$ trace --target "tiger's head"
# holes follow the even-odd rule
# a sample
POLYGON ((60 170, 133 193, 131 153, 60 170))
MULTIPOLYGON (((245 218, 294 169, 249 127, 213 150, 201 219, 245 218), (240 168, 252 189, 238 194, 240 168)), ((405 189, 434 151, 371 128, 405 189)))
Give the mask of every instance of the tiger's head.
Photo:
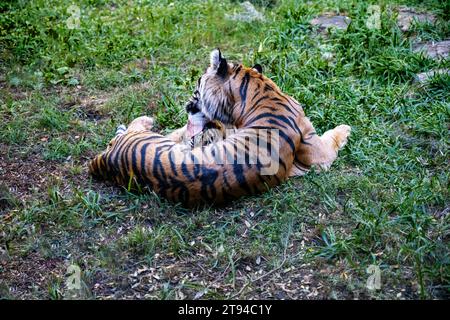
POLYGON ((239 64, 229 63, 222 55, 219 49, 214 49, 210 55, 210 64, 204 74, 199 78, 196 88, 192 97, 186 106, 186 111, 197 108, 210 120, 218 120, 226 124, 232 124, 239 125, 239 122, 242 109, 251 97, 247 97, 247 92, 255 92, 258 83, 264 81, 273 82, 262 75, 262 67, 258 64, 251 68, 239 64))

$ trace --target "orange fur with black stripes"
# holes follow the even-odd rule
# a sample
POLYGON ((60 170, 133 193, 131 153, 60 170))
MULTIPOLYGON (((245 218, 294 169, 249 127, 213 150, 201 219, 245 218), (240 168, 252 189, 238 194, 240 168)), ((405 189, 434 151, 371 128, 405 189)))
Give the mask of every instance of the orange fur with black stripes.
POLYGON ((170 200, 190 205, 201 203, 220 203, 247 195, 261 192, 281 183, 290 176, 304 174, 313 164, 327 169, 336 158, 338 150, 344 146, 350 131, 350 126, 341 125, 319 137, 297 101, 282 92, 277 85, 254 68, 248 68, 240 64, 228 63, 221 55, 220 50, 214 50, 211 55, 211 62, 209 67, 199 80, 192 100, 208 118, 236 126, 238 130, 221 141, 193 149, 175 142, 173 136, 164 137, 151 131, 151 119, 146 117, 135 120, 129 127, 126 134, 114 138, 107 150, 93 159, 89 165, 90 172, 93 176, 111 180, 125 186, 132 184, 150 188, 160 195, 170 200))

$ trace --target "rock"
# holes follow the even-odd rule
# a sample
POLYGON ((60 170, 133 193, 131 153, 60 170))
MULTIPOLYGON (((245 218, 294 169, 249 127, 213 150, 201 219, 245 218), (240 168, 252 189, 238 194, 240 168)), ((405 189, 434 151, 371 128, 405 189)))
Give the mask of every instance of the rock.
POLYGON ((256 9, 253 5, 253 4, 248 1, 241 3, 242 8, 243 6, 244 12, 242 13, 235 14, 233 15, 228 15, 224 16, 228 19, 238 21, 244 21, 249 22, 257 20, 261 21, 265 20, 263 14, 256 10, 256 9))
POLYGON ((427 82, 434 77, 438 75, 444 75, 446 74, 450 76, 450 69, 435 69, 437 70, 432 70, 425 72, 420 73, 415 75, 415 79, 414 81, 418 83, 423 84, 427 82))
POLYGON ((450 47, 450 40, 444 40, 446 41, 436 42, 418 43, 413 46, 413 52, 422 52, 428 57, 432 59, 438 60, 441 59, 447 59, 449 55, 450 47))
POLYGON ((329 14, 325 14, 311 20, 310 22, 312 25, 316 25, 320 27, 318 28, 322 30, 327 30, 330 28, 335 28, 343 30, 346 30, 351 21, 350 17, 340 15, 334 16, 333 16, 329 14))
POLYGON ((398 8, 398 12, 397 23, 400 29, 404 32, 409 30, 413 22, 413 21, 434 23, 436 21, 436 17, 432 14, 424 12, 422 13, 417 12, 414 8, 406 7, 403 6, 398 8))

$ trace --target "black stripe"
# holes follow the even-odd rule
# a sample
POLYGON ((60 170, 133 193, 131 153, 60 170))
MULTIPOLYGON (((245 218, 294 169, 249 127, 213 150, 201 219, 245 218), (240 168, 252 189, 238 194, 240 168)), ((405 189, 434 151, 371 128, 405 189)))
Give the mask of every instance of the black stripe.
POLYGON ((256 97, 256 96, 260 94, 260 93, 259 89, 258 92, 257 90, 251 100, 252 102, 256 97))
POLYGON ((167 176, 163 166, 160 158, 161 156, 161 152, 159 147, 156 147, 154 157, 152 175, 157 179, 158 183, 159 190, 158 191, 163 197, 167 197, 167 192, 170 186, 167 180, 167 176))
POLYGON ((280 128, 282 128, 288 130, 288 128, 276 120, 274 119, 268 119, 267 121, 268 123, 276 126, 280 128))
POLYGON ((253 106, 249 109, 251 110, 250 112, 246 114, 246 118, 248 119, 254 112, 259 110, 258 104, 263 101, 269 98, 268 96, 264 96, 260 98, 253 104, 253 106))
POLYGON ((292 150, 292 152, 295 152, 295 145, 291 139, 284 131, 280 130, 279 129, 279 133, 282 138, 288 143, 292 150))
MULTIPOLYGON (((301 130, 297 125, 295 121, 292 117, 289 117, 289 118, 292 122, 295 125, 296 129, 300 135, 300 139, 301 143, 308 145, 311 145, 311 143, 307 142, 304 140, 304 136, 301 130)), ((309 139, 312 137, 307 138, 309 139)), ((315 135, 315 132, 314 133, 315 135)))
POLYGON ((252 191, 245 177, 244 172, 245 172, 243 166, 244 165, 234 164, 233 167, 233 172, 239 184, 240 188, 241 188, 248 194, 252 193, 252 191))
POLYGON ((273 91, 274 90, 273 87, 268 84, 265 84, 263 91, 265 92, 269 91, 273 91))
POLYGON ((162 137, 157 135, 151 136, 149 137, 147 136, 143 138, 135 137, 138 135, 136 134, 132 134, 132 135, 125 137, 128 139, 122 139, 125 141, 121 141, 120 145, 117 150, 114 151, 114 156, 115 154, 114 160, 110 159, 113 163, 114 168, 119 169, 122 175, 123 175, 122 168, 126 171, 128 170, 128 164, 125 166, 124 164, 128 162, 123 157, 127 155, 129 150, 132 146, 134 142, 138 141, 153 140, 162 137), (119 165, 119 158, 121 161, 122 165, 119 165), (133 139, 137 139, 133 141, 129 141, 133 139))
POLYGON ((121 135, 123 136, 119 137, 120 141, 117 141, 117 142, 114 147, 111 151, 108 156, 107 163, 107 167, 108 171, 114 171, 113 167, 114 168, 120 168, 119 165, 119 156, 121 156, 121 153, 122 149, 127 147, 127 144, 133 137, 134 139, 135 135, 121 135))
MULTIPOLYGON (((116 175, 121 175, 126 180, 125 183, 129 183, 130 171, 130 164, 128 159, 129 151, 134 149, 136 145, 137 145, 141 142, 146 140, 146 138, 139 138, 139 135, 134 135, 134 140, 130 141, 130 140, 126 141, 126 143, 125 150, 121 151, 118 155, 119 158, 118 161, 120 160, 120 164, 114 168, 116 171, 116 175)), ((133 164, 131 162, 131 168, 133 164)), ((130 155, 133 156, 133 154, 130 155)))
MULTIPOLYGON (((274 114, 266 112, 261 114, 260 114, 257 116, 246 122, 246 126, 249 126, 256 121, 261 119, 268 118, 267 120, 270 124, 269 119, 274 119, 279 120, 283 122, 289 126, 292 130, 297 131, 295 127, 292 124, 285 116, 281 115, 274 114)), ((287 128, 279 124, 277 125, 279 125, 285 128, 287 128)))
POLYGON ((207 168, 203 165, 201 168, 200 183, 201 181, 201 195, 203 199, 207 201, 209 200, 213 200, 216 198, 217 194, 216 189, 214 186, 214 184, 218 177, 218 173, 217 170, 207 168), (210 190, 211 196, 208 195, 208 189, 210 190))
POLYGON ((232 79, 235 79, 237 75, 238 75, 242 68, 242 65, 239 65, 236 70, 234 75, 232 79))
POLYGON ((149 136, 141 137, 135 137, 138 135, 133 135, 136 139, 132 141, 127 140, 127 146, 126 146, 124 151, 119 154, 121 162, 121 166, 120 164, 116 169, 119 169, 121 174, 127 179, 129 179, 129 170, 130 164, 128 158, 129 153, 130 149, 132 150, 136 145, 142 142, 152 141, 157 139, 159 138, 163 138, 162 136, 156 135, 148 137, 149 136))
POLYGON ((187 205, 189 202, 190 195, 189 190, 186 186, 184 182, 179 180, 172 177, 169 177, 170 181, 170 185, 172 185, 172 197, 171 197, 174 201, 178 201, 185 205, 187 205), (174 194, 178 191, 176 190, 179 190, 178 194, 174 194))
MULTIPOLYGON (((295 152, 295 145, 292 140, 289 136, 287 136, 285 132, 281 130, 279 130, 279 135, 288 143, 292 150, 292 152, 295 152)), ((274 129, 273 127, 265 126, 252 126, 251 129, 266 129, 271 130, 269 129, 274 129)))
POLYGON ((279 102, 276 103, 276 104, 283 107, 284 109, 285 107, 285 110, 292 114, 292 115, 297 116, 297 114, 293 112, 291 108, 287 105, 283 103, 279 102))
POLYGON ((190 171, 189 173, 189 168, 187 166, 185 161, 183 161, 181 165, 181 170, 184 177, 188 179, 189 182, 195 181, 195 176, 191 175, 190 171))
POLYGON ((172 154, 173 156, 173 151, 171 150, 168 155, 169 160, 172 172, 173 172, 175 176, 178 176, 178 174, 175 164, 174 160, 172 154))
POLYGON ((241 118, 245 109, 247 93, 248 86, 249 84, 250 74, 247 72, 246 72, 242 80, 239 91, 241 100, 241 112, 239 118, 241 118))

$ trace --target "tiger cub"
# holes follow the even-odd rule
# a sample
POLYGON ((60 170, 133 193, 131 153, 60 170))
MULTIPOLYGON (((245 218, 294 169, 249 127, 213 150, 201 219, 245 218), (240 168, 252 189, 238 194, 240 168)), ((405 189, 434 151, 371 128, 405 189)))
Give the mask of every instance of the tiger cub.
MULTIPOLYGON (((199 79, 190 104, 199 106, 199 114, 189 120, 187 125, 165 136, 152 132, 153 119, 146 117, 136 118, 123 133, 112 139, 106 150, 95 156, 88 164, 89 172, 93 178, 113 181, 122 186, 145 188, 151 190, 163 198, 189 206, 226 203, 246 195, 258 194, 282 183, 292 176, 302 175, 314 166, 328 169, 338 156, 338 151, 346 145, 351 129, 349 125, 341 125, 325 132, 322 136, 318 135, 299 102, 282 91, 275 83, 256 68, 247 67, 239 63, 228 62, 222 55, 219 49, 211 51, 209 66, 199 79), (237 132, 223 139, 205 146, 193 148, 180 143, 183 139, 188 141, 203 131, 210 119, 237 126, 237 132)), ((194 139, 193 145, 199 140, 203 143, 204 139, 194 139)))

